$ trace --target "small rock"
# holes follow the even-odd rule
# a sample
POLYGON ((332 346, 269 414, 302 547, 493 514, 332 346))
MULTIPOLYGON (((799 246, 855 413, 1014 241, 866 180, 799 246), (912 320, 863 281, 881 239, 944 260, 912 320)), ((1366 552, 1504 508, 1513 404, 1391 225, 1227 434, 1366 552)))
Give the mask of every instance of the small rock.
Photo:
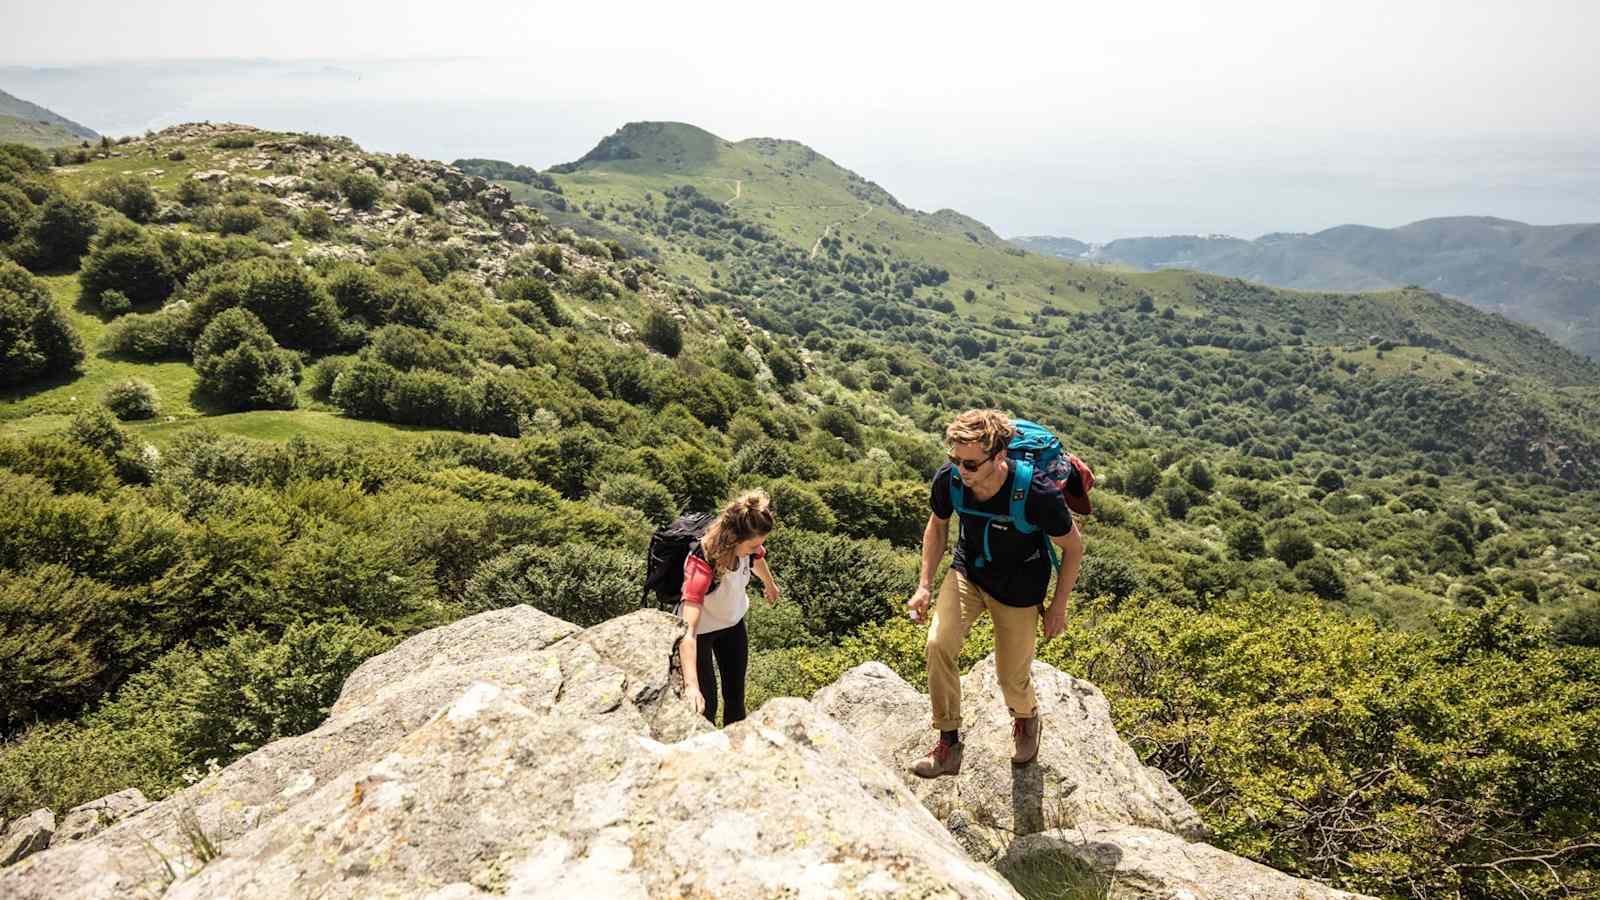
POLYGON ((42 851, 50 845, 56 826, 54 815, 48 808, 42 808, 10 824, 0 840, 0 866, 9 866, 32 854, 42 851))
POLYGON ((130 788, 83 804, 70 810, 64 817, 55 837, 55 843, 84 839, 150 805, 147 799, 137 788, 130 788))

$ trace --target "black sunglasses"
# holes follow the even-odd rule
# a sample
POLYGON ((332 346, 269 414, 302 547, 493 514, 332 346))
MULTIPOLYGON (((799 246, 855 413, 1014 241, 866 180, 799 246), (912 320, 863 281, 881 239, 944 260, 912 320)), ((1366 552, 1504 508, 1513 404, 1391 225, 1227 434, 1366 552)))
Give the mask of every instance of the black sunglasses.
POLYGON ((998 453, 989 454, 980 460, 969 460, 960 458, 950 454, 946 454, 948 459, 952 465, 957 466, 968 472, 975 472, 985 464, 994 458, 998 453))

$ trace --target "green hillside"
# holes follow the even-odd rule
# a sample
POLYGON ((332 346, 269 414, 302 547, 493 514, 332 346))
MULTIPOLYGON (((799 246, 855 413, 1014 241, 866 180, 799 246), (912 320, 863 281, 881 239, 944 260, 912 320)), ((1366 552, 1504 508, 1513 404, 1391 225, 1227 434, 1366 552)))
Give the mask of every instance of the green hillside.
POLYGON ((1175 236, 1120 239, 1093 249, 1070 239, 1040 238, 1018 239, 1016 245, 1064 258, 1113 263, 1149 271, 1162 268, 1181 268, 1240 277, 1274 286, 1323 291, 1373 291, 1415 285, 1465 300, 1475 306, 1536 326, 1567 347, 1589 357, 1600 356, 1600 224, 1537 226, 1491 217, 1452 217, 1424 220, 1390 230, 1349 224, 1313 234, 1270 234, 1252 241, 1220 236, 1175 236))
POLYGON ((1496 873, 1512 872, 1527 893, 1596 883, 1593 731, 1600 726, 1600 528, 1600 370, 1534 331, 1420 288, 1359 295, 1290 291, 1194 272, 1125 273, 1024 252, 957 211, 919 212, 802 144, 769 138, 730 142, 685 124, 629 124, 577 162, 541 173, 500 160, 464 159, 461 167, 364 150, 345 139, 200 123, 88 149, 69 167, 26 147, 0 149, 0 659, 24 661, 29 678, 0 678, 0 817, 72 805, 129 785, 163 796, 196 770, 317 724, 351 667, 403 636, 473 612, 524 601, 583 625, 634 608, 649 531, 684 509, 707 509, 752 486, 767 489, 780 513, 770 556, 786 602, 751 611, 751 700, 808 695, 850 666, 875 658, 917 681, 926 635, 904 617, 945 421, 962 408, 992 405, 1051 425, 1100 475, 1068 635, 1041 648, 1041 658, 1101 685, 1122 730, 1203 809, 1219 845, 1287 870, 1385 896, 1519 897, 1496 873))
POLYGON ((98 141, 100 137, 96 132, 40 106, 0 91, 0 143, 16 143, 39 148, 49 148, 75 145, 85 141, 98 141))

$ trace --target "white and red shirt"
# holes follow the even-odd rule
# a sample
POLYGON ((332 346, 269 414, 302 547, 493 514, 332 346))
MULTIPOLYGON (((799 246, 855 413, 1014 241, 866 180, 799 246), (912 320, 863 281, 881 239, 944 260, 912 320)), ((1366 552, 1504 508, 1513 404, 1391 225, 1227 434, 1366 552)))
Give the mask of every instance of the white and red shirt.
POLYGON ((703 556, 699 546, 685 558, 682 603, 701 606, 702 610, 696 630, 696 636, 732 627, 740 622, 748 611, 749 603, 746 591, 751 578, 753 560, 764 558, 767 549, 762 545, 754 554, 740 557, 733 571, 723 573, 713 590, 714 573, 711 565, 703 556))

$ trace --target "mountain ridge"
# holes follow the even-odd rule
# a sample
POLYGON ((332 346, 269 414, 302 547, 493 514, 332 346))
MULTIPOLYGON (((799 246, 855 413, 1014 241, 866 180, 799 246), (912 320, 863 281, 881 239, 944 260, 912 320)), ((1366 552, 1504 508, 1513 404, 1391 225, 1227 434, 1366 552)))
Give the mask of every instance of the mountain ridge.
POLYGON ((1244 278, 1279 287, 1326 291, 1374 291, 1418 284, 1540 328, 1567 347, 1592 358, 1600 355, 1600 223, 1581 223, 1541 226, 1493 216, 1450 216, 1425 219, 1390 229, 1347 223, 1312 233, 1270 233, 1252 240, 1216 235, 1175 235, 1125 238, 1079 249, 1080 242, 1039 236, 1012 239, 1015 245, 1068 259, 1129 265, 1138 269, 1185 268, 1244 278))
POLYGON ((97 141, 101 138, 97 132, 39 105, 0 90, 0 143, 15 142, 37 147, 48 148, 75 144, 81 141, 97 141))

